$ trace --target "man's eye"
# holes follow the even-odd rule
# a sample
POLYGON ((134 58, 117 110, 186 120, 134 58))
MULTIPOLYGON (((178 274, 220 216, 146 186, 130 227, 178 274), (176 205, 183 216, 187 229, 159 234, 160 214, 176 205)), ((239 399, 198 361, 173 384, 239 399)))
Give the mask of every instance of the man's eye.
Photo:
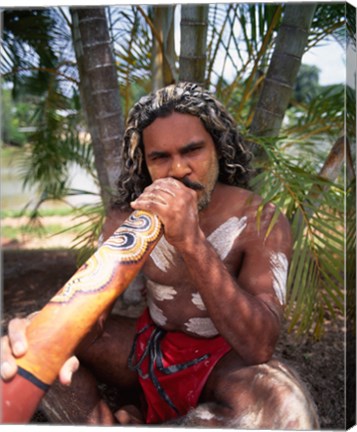
POLYGON ((155 155, 151 157, 152 162, 153 161, 159 160, 163 160, 168 157, 166 156, 168 155, 163 155, 163 154, 161 155, 155 155))
POLYGON ((193 153, 197 152, 203 147, 199 146, 196 146, 198 147, 192 147, 188 149, 187 149, 186 153, 193 153))

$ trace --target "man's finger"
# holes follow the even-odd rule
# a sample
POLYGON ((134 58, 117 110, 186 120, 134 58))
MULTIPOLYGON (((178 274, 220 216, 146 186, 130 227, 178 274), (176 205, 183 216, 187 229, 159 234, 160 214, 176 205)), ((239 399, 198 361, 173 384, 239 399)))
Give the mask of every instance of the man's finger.
POLYGON ((13 356, 12 356, 8 338, 9 337, 5 336, 1 339, 1 361, 0 372, 2 379, 6 381, 7 380, 11 379, 17 372, 17 367, 16 362, 13 356))
POLYGON ((155 193, 159 191, 166 193, 174 197, 176 197, 176 195, 173 191, 168 188, 164 186, 154 186, 152 189, 153 192, 155 193))
POLYGON ((135 209, 150 209, 150 206, 154 205, 161 206, 166 206, 168 205, 166 201, 162 198, 154 195, 155 194, 148 194, 151 196, 141 196, 137 199, 134 201, 130 203, 131 207, 135 209))
POLYGON ((59 375, 59 380, 61 384, 68 386, 71 384, 73 374, 78 370, 80 364, 78 358, 74 356, 71 356, 65 363, 61 369, 59 375))
POLYGON ((23 319, 15 318, 9 322, 8 331, 8 335, 13 355, 17 357, 23 356, 26 352, 28 348, 28 344, 26 334, 26 329, 29 323, 28 319, 23 319))
POLYGON ((15 361, 8 360, 1 362, 1 376, 4 381, 6 381, 12 378, 16 375, 17 371, 17 366, 15 361))

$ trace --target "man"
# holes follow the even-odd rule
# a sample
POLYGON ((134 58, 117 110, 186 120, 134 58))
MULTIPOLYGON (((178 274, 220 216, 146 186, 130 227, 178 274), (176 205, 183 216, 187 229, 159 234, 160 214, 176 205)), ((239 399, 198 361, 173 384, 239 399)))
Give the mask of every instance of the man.
MULTIPOLYGON (((317 427, 317 419, 313 404, 306 390, 292 371, 272 357, 279 334, 285 297, 285 286, 291 250, 291 235, 287 220, 280 214, 276 222, 272 223, 276 208, 270 204, 262 206, 262 199, 247 189, 250 156, 229 114, 213 96, 195 84, 181 83, 160 90, 140 100, 130 111, 123 146, 123 163, 118 198, 104 225, 103 239, 107 239, 135 208, 156 213, 164 225, 164 235, 143 267, 148 308, 137 321, 121 317, 102 317, 91 335, 81 344, 76 353, 81 365, 71 381, 71 374, 78 364, 73 358, 62 369, 59 380, 70 387, 59 385, 51 400, 59 404, 71 423, 138 423, 266 429, 312 429, 317 427), (122 389, 134 388, 143 394, 142 403, 119 408, 114 416, 99 395, 94 377, 116 385, 122 389)), ((16 352, 16 341, 26 345, 23 320, 13 320, 9 327, 9 337, 3 338, 3 352, 9 371, 7 379, 14 373, 13 355, 22 355, 27 346, 16 352)))

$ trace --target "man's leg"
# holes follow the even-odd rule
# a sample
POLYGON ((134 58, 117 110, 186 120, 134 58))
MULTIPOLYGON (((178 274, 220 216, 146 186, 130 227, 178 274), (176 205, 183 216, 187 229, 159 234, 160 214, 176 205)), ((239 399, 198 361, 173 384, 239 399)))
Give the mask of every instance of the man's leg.
POLYGON ((76 353, 81 365, 78 371, 73 375, 72 384, 68 387, 64 386, 57 382, 53 385, 41 403, 41 407, 49 421, 53 423, 82 424, 112 424, 117 422, 107 404, 102 398, 97 382, 105 383, 118 388, 120 400, 117 404, 132 403, 135 398, 126 402, 123 397, 129 393, 138 395, 140 391, 136 373, 129 370, 128 365, 128 359, 135 333, 135 320, 113 315, 105 323, 103 334, 97 339, 83 347, 76 353))
POLYGON ((318 418, 315 406, 309 393, 303 384, 294 372, 280 361, 272 360, 266 364, 244 367, 232 351, 224 357, 216 366, 206 385, 201 398, 201 403, 197 408, 190 411, 187 416, 172 423, 193 427, 199 426, 206 427, 224 427, 248 429, 305 429, 309 430, 318 429, 318 418))
POLYGON ((53 384, 48 392, 41 402, 41 409, 50 423, 57 424, 78 424, 110 425, 115 423, 114 417, 105 401, 101 397, 95 378, 87 369, 80 366, 77 372, 73 375, 72 384, 68 387, 61 384, 57 381, 53 384))

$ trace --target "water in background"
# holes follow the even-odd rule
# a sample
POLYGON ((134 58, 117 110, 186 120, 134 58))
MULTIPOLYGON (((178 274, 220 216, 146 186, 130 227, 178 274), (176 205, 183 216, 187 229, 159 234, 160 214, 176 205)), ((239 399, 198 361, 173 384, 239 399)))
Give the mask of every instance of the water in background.
MULTIPOLYGON (((18 148, 6 148, 6 152, 1 148, 1 187, 0 191, 1 197, 1 211, 14 210, 22 210, 30 201, 32 204, 31 209, 38 199, 39 195, 35 189, 27 187, 24 189, 19 170, 19 159, 22 150, 18 148)), ((94 193, 99 193, 98 188, 94 181, 86 172, 76 165, 71 167, 69 177, 70 177, 69 184, 71 188, 83 190, 94 193)), ((99 201, 99 196, 95 195, 79 195, 70 197, 65 198, 68 203, 75 206, 79 206, 99 201)), ((52 209, 60 208, 65 205, 59 202, 49 201, 44 204, 41 208, 52 209)))

